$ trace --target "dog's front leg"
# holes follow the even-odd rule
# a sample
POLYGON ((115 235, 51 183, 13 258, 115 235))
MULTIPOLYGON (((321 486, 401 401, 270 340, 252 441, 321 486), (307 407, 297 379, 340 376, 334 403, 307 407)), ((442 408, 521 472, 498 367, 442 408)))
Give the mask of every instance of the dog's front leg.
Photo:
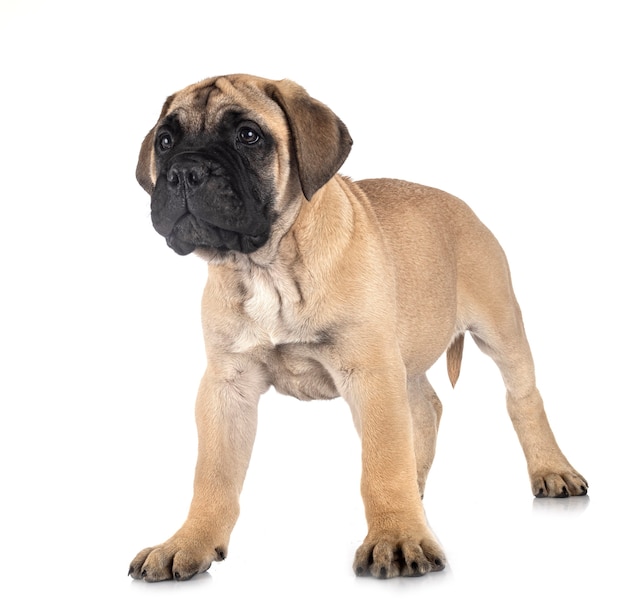
POLYGON ((356 553, 353 568, 357 575, 370 575, 380 578, 389 578, 397 576, 417 576, 444 569, 445 557, 436 539, 428 527, 420 496, 413 444, 412 426, 404 366, 396 351, 372 354, 369 350, 367 363, 344 371, 343 386, 344 396, 350 405, 362 442, 362 476, 361 487, 368 527, 368 534, 356 553))
POLYGON ((213 561, 226 558, 230 535, 239 514, 239 498, 250 457, 256 431, 258 398, 266 386, 260 367, 240 357, 231 359, 226 358, 209 365, 200 385, 196 406, 196 418, 198 433, 198 456, 194 484, 194 493, 188 517, 179 531, 160 546, 143 549, 131 563, 129 573, 134 578, 151 582, 171 579, 185 580, 207 570, 213 561))

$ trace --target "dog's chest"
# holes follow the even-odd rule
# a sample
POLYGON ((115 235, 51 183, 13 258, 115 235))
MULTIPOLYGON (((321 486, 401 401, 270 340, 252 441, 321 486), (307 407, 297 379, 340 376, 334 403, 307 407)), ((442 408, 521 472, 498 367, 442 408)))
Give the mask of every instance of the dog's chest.
POLYGON ((268 348, 290 343, 310 342, 308 335, 301 322, 300 314, 302 299, 297 283, 287 275, 272 275, 264 271, 256 271, 241 282, 244 289, 242 307, 244 317, 240 321, 240 327, 234 341, 234 350, 245 351, 258 347, 268 348))

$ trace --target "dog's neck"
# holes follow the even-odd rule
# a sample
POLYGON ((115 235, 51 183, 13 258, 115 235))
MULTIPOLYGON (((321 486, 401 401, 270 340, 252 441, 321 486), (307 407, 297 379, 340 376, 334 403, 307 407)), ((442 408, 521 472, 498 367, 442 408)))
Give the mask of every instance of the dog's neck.
POLYGON ((331 180, 319 189, 308 202, 301 193, 281 214, 277 226, 273 228, 271 240, 259 250, 249 254, 234 252, 208 255, 202 252, 197 253, 211 265, 231 267, 240 272, 249 275, 260 268, 270 275, 274 273, 280 275, 296 263, 306 266, 314 274, 327 272, 342 255, 352 238, 354 230, 355 213, 354 206, 360 204, 353 199, 352 191, 355 187, 350 180, 340 175, 335 175, 331 180), (326 253, 319 243, 319 236, 331 236, 332 252, 326 253), (304 262, 302 254, 307 254, 304 262))

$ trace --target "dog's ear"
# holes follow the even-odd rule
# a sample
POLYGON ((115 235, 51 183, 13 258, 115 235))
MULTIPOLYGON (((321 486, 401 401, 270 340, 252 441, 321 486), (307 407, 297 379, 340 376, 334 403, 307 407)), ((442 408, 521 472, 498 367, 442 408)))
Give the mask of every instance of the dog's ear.
POLYGON ((292 141, 302 190, 307 200, 337 172, 349 154, 352 144, 352 140, 346 126, 328 107, 314 99, 300 86, 288 79, 272 83, 270 95, 280 106, 285 114, 291 131, 292 141))
POLYGON ((173 96, 169 96, 163 106, 159 119, 155 125, 145 137, 141 146, 136 171, 136 179, 144 190, 151 195, 154 189, 154 182, 152 176, 152 171, 155 133, 158 125, 165 116, 170 106, 173 96))

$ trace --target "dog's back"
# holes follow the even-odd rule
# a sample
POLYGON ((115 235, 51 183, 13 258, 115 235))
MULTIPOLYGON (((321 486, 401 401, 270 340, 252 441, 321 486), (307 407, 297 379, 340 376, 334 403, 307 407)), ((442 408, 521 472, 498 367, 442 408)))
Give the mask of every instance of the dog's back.
MULTIPOLYGON (((419 364, 420 369, 427 369, 443 352, 459 334, 478 325, 482 317, 479 306, 489 296, 488 303, 501 301, 502 295, 508 303, 513 297, 505 254, 494 236, 463 201, 441 190, 404 181, 388 179, 367 179, 355 183, 367 196, 380 224, 385 239, 396 260, 398 299, 403 320, 400 329, 413 337, 405 345, 407 353, 418 345, 422 350, 416 359, 424 361, 426 348, 431 364, 419 364)), ((455 383, 458 376, 458 364, 450 375, 455 383)), ((456 352, 456 360, 460 362, 460 353, 456 352)), ((411 356, 405 354, 405 359, 411 360, 411 356)))

